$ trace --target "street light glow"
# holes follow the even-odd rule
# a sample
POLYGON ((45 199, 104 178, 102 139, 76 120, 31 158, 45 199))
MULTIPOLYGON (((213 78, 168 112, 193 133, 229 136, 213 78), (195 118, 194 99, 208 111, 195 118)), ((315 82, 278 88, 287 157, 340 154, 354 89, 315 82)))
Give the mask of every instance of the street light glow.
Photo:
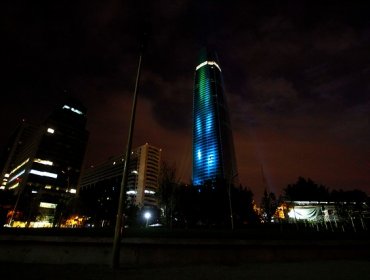
POLYGON ((144 214, 144 218, 147 220, 149 220, 151 217, 151 213, 149 212, 145 212, 144 214))

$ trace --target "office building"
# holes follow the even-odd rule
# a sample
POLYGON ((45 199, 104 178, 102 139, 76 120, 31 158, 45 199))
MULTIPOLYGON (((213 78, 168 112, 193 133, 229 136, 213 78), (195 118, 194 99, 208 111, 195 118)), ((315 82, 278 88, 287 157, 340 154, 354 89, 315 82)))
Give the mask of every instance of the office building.
MULTIPOLYGON (((105 212, 100 219, 108 219, 115 215, 124 166, 124 156, 115 156, 99 164, 90 167, 84 171, 80 181, 79 193, 82 199, 86 201, 91 205, 98 207, 100 212, 105 212)), ((132 151, 130 159, 129 174, 126 188, 125 190, 128 203, 140 207, 154 207, 158 206, 157 192, 159 187, 158 181, 160 169, 161 153, 161 149, 157 148, 146 143, 132 151)))
POLYGON ((223 180, 229 183, 235 182, 237 174, 234 146, 233 142, 232 131, 230 124, 229 113, 226 100, 221 67, 216 53, 205 48, 201 51, 195 71, 193 98, 193 172, 192 177, 194 185, 200 185, 210 181, 223 180))
POLYGON ((48 227, 57 225, 60 216, 67 206, 68 200, 76 194, 78 184, 88 139, 88 133, 86 129, 86 110, 82 104, 76 100, 69 99, 57 107, 42 125, 34 125, 23 122, 13 137, 14 141, 8 148, 7 156, 2 173, 2 188, 13 191, 17 198, 9 221, 14 226, 48 227))

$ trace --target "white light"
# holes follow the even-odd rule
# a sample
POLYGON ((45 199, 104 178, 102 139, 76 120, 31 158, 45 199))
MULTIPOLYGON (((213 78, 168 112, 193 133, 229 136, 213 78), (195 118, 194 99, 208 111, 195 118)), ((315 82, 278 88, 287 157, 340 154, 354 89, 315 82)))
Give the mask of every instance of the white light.
POLYGON ((196 71, 202 67, 206 65, 210 65, 213 66, 213 65, 217 67, 220 71, 221 72, 222 72, 221 69, 217 63, 213 61, 206 61, 200 64, 196 67, 196 71))
POLYGON ((130 190, 125 193, 127 194, 132 194, 136 195, 137 193, 138 192, 134 190, 130 190))
POLYGON ((73 194, 74 194, 78 191, 75 189, 70 189, 70 191, 69 192, 73 194))
POLYGON ((10 175, 16 171, 21 167, 26 164, 29 160, 29 158, 27 159, 20 164, 16 167, 8 174, 7 173, 8 176, 5 175, 5 177, 9 177, 10 175))
POLYGON ((0 190, 4 190, 5 188, 5 186, 0 186, 0 190))
POLYGON ((7 172, 5 175, 5 178, 8 178, 9 176, 9 174, 7 172))
POLYGON ((34 190, 30 191, 35 194, 35 193, 39 193, 38 192, 34 190))
POLYGON ((71 107, 71 111, 81 115, 83 114, 80 110, 72 108, 71 107))
POLYGON ((25 170, 23 170, 21 171, 15 175, 10 179, 9 179, 8 183, 12 182, 13 180, 17 178, 21 175, 25 173, 25 170))
POLYGON ((301 207, 303 206, 296 206, 291 209, 288 214, 289 217, 292 218, 299 220, 316 220, 318 215, 319 215, 319 207, 315 206, 301 207))
POLYGON ((149 194, 155 194, 155 192, 150 190, 144 190, 144 193, 149 194))
POLYGON ((34 170, 36 169, 32 169, 31 168, 30 173, 33 174, 41 176, 49 177, 53 178, 57 178, 58 175, 56 173, 52 173, 44 171, 34 170))
POLYGON ((52 189, 52 186, 51 185, 47 185, 46 184, 45 189, 52 189))
POLYGON ((82 115, 83 113, 79 110, 69 106, 68 105, 64 105, 63 108, 63 109, 67 109, 70 110, 75 113, 82 115))
POLYGON ((147 219, 147 220, 151 218, 151 213, 149 212, 145 212, 144 214, 144 218, 147 219))
POLYGON ((52 128, 48 128, 47 131, 48 133, 53 134, 54 134, 55 130, 52 128))
POLYGON ((57 204, 50 203, 44 202, 40 202, 40 205, 38 205, 42 208, 44 208, 55 209, 57 206, 57 204))
POLYGON ((137 175, 138 173, 138 171, 136 170, 134 170, 130 173, 135 174, 137 175))
POLYGON ((197 70, 206 65, 207 65, 207 61, 206 61, 202 63, 197 66, 196 69, 197 70))
POLYGON ((53 166, 53 162, 52 161, 39 159, 37 158, 38 159, 34 159, 34 163, 35 162, 45 165, 53 166))

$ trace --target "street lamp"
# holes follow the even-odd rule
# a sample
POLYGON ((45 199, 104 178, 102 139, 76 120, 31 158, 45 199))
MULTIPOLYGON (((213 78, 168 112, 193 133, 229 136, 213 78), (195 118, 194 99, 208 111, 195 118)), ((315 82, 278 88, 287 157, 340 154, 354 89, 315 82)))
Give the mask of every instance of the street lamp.
POLYGON ((148 227, 148 222, 151 217, 152 216, 150 212, 148 212, 148 211, 144 213, 144 217, 146 220, 146 227, 148 227))

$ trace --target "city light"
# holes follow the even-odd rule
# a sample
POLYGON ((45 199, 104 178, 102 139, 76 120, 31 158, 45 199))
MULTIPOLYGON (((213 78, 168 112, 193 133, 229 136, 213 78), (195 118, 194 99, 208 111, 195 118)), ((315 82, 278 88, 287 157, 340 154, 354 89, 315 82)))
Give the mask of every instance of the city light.
POLYGON ((34 170, 36 169, 31 169, 30 172, 30 174, 34 174, 40 176, 50 177, 52 178, 56 178, 59 176, 55 173, 53 173, 44 171, 34 170))
POLYGON ((67 105, 65 105, 64 104, 63 109, 67 109, 72 111, 73 112, 79 114, 80 115, 84 114, 79 110, 74 108, 67 105))
POLYGON ((21 175, 25 173, 25 170, 23 170, 21 171, 8 180, 8 183, 12 182, 13 180, 17 178, 21 175))
POLYGON ((147 212, 144 212, 144 217, 146 220, 146 227, 148 227, 148 222, 152 215, 149 211, 145 211, 147 212))
POLYGON ((28 158, 20 164, 12 170, 11 169, 10 173, 5 175, 5 177, 8 177, 13 173, 19 169, 29 161, 29 158, 28 158))
POLYGON ((196 70, 198 70, 202 67, 206 65, 209 65, 214 66, 212 65, 216 66, 221 72, 221 69, 217 63, 213 61, 206 61, 200 64, 196 67, 196 70))
POLYGON ((45 165, 53 166, 53 162, 48 160, 45 160, 37 158, 33 160, 35 161, 33 162, 39 163, 45 165))

